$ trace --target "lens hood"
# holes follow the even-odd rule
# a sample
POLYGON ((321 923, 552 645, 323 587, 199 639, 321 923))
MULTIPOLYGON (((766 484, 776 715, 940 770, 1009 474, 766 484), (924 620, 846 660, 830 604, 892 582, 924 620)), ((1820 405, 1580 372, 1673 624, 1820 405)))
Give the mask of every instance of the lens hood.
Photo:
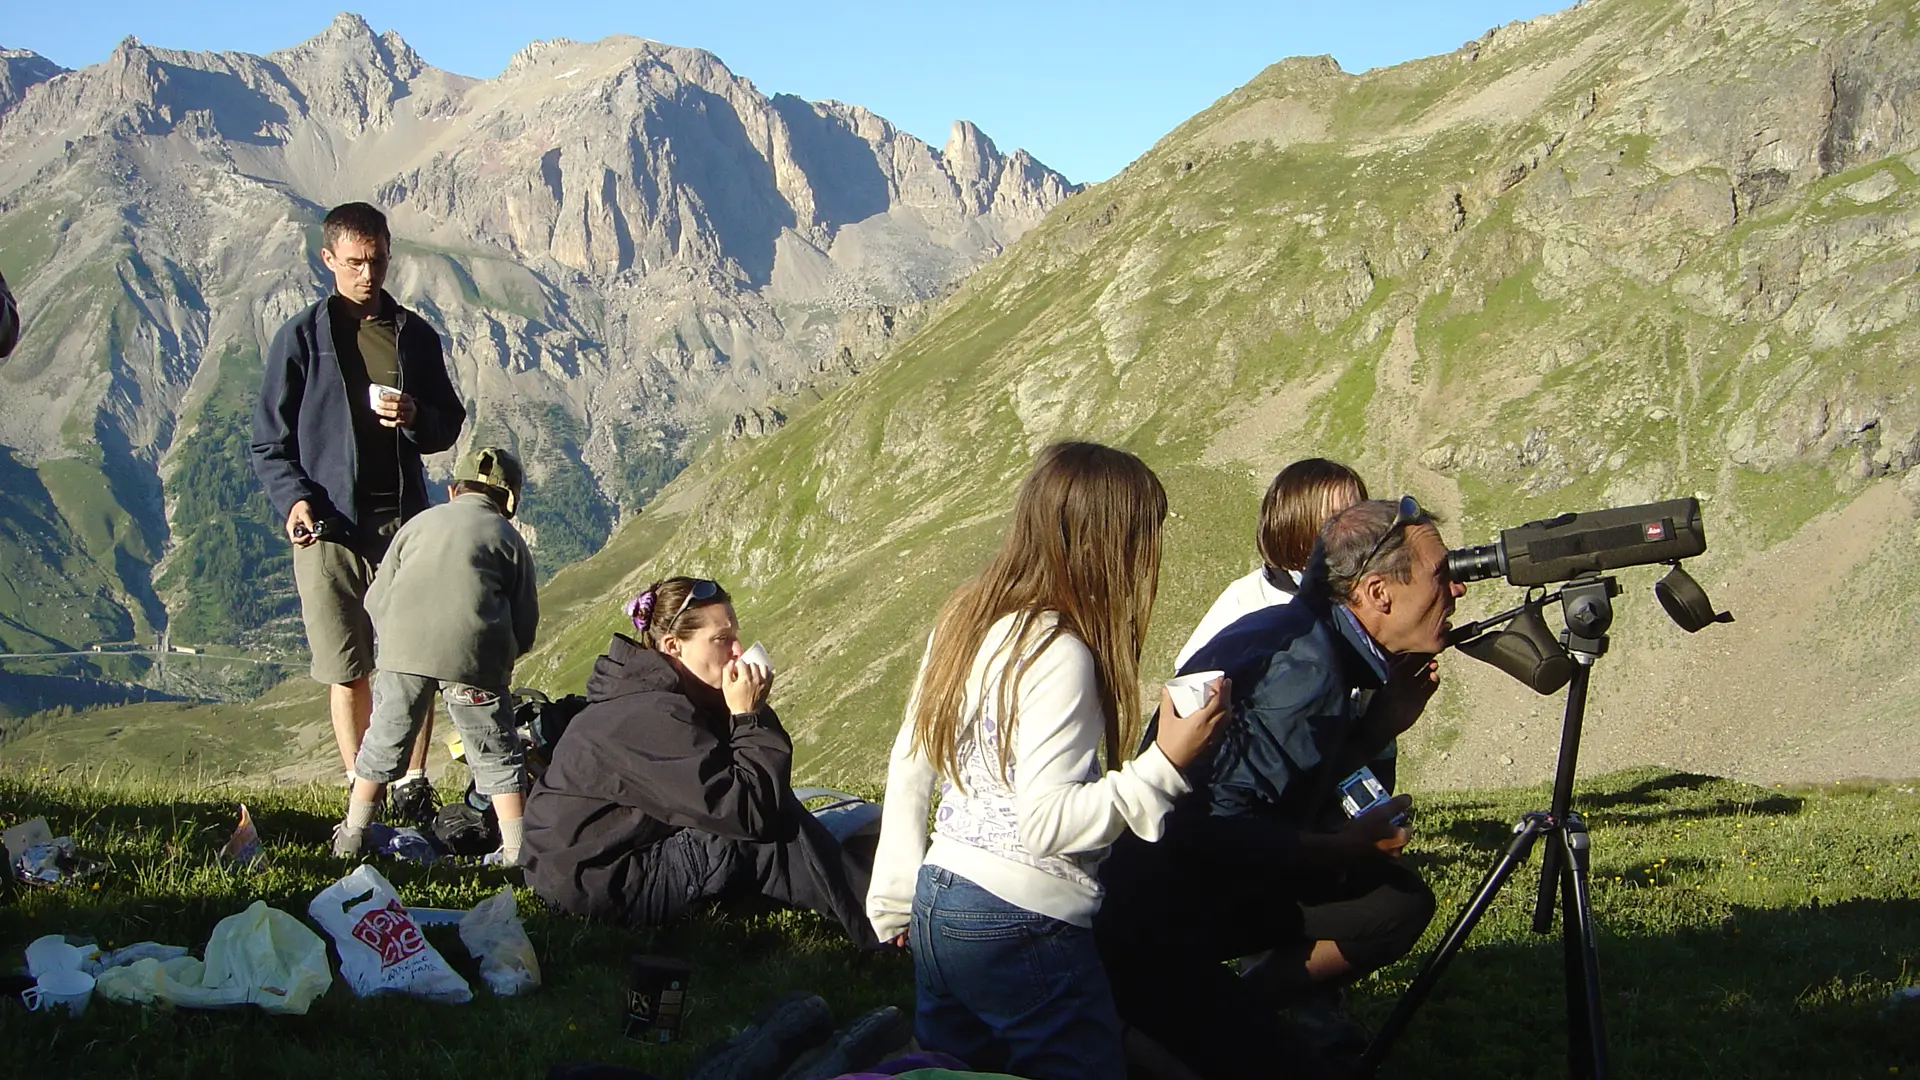
POLYGON ((1672 568, 1654 587, 1656 597, 1675 624, 1690 633, 1695 633, 1714 623, 1732 623, 1734 619, 1730 612, 1715 612, 1712 603, 1700 585, 1676 562, 1672 568))

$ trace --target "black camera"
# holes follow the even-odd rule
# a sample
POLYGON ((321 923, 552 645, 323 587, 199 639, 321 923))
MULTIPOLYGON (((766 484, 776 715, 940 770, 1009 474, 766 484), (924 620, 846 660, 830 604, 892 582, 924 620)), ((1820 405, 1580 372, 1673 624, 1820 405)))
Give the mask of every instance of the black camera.
POLYGON ((1504 575, 1509 583, 1522 586, 1545 585, 1616 568, 1653 563, 1669 563, 1704 553, 1707 545, 1699 502, 1693 497, 1634 506, 1562 515, 1504 530, 1494 543, 1452 550, 1446 558, 1451 579, 1466 582, 1504 575))

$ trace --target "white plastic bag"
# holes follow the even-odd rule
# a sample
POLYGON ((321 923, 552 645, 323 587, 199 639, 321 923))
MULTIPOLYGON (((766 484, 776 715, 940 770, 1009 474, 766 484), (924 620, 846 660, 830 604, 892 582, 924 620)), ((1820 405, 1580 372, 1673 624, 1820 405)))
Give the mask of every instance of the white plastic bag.
POLYGON ((496 895, 476 905, 460 922, 459 931, 463 943, 480 962, 480 973, 489 988, 498 996, 514 996, 540 986, 540 969, 532 944, 517 916, 517 903, 511 887, 504 886, 496 895))
POLYGON ((205 963, 188 956, 157 958, 173 947, 155 946, 130 964, 101 971, 95 987, 107 999, 124 1003, 152 1003, 207 1008, 253 1003, 269 1013, 302 1015, 333 984, 324 941, 291 915, 257 900, 249 908, 218 923, 207 946, 205 963))
POLYGON ((341 973, 357 995, 364 996, 385 992, 406 993, 445 1003, 463 1003, 472 999, 471 989, 428 942, 399 899, 391 884, 370 865, 362 865, 350 874, 318 893, 309 905, 309 915, 333 938, 341 963, 341 973))

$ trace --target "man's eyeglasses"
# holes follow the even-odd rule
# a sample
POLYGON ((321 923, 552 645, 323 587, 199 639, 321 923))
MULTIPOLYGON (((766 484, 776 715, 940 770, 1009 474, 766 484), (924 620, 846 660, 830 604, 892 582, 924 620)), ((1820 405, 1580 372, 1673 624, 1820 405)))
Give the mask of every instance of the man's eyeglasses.
POLYGON ((681 603, 668 621, 669 626, 677 625, 678 618, 696 601, 706 601, 717 595, 720 587, 716 581, 705 579, 696 579, 681 603))
POLYGON ((1376 541, 1365 558, 1357 565, 1361 570, 1370 565, 1388 539, 1401 529, 1416 522, 1422 515, 1422 509, 1412 495, 1404 495, 1400 498, 1395 519, 1376 541))

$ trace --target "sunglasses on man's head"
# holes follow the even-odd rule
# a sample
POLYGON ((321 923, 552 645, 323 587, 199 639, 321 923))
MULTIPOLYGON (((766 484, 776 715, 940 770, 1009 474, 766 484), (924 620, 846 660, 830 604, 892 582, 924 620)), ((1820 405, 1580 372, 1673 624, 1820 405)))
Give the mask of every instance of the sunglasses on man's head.
POLYGON ((1422 514, 1421 508, 1412 495, 1401 495, 1396 515, 1393 521, 1377 540, 1359 565, 1363 569, 1371 563, 1389 538, 1401 529, 1416 522, 1422 514))

